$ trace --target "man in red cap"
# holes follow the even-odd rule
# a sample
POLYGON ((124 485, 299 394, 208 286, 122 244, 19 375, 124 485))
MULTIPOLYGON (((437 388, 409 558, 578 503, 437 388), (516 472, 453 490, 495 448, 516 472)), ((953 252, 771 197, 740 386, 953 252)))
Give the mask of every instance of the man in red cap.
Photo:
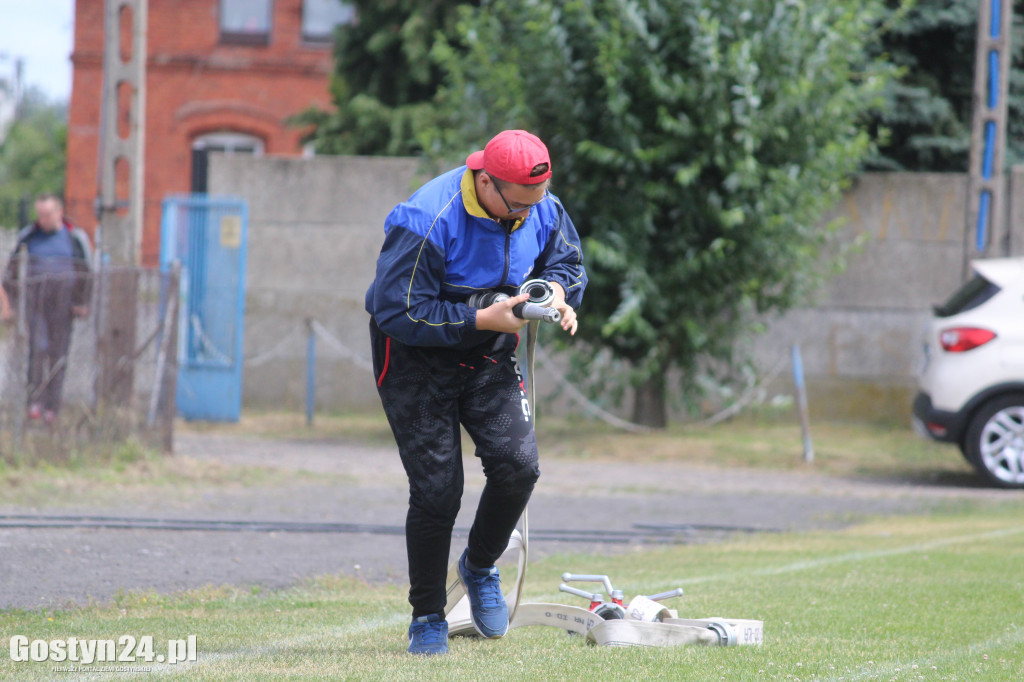
POLYGON ((452 531, 461 503, 463 476, 460 424, 470 434, 483 467, 486 482, 459 566, 477 631, 486 638, 502 637, 508 629, 508 615, 495 562, 503 552, 539 477, 538 456, 530 409, 514 354, 524 319, 515 316, 512 308, 529 297, 517 293, 521 283, 538 277, 549 282, 556 295, 552 305, 561 312, 561 328, 573 335, 577 327, 576 313, 587 281, 578 234, 561 203, 548 189, 552 170, 547 148, 539 138, 524 130, 505 130, 467 158, 467 164, 433 179, 389 213, 375 279, 366 294, 376 383, 409 480, 410 498, 406 529, 412 612, 409 651, 420 655, 447 652, 446 579, 452 531), (511 297, 480 309, 466 303, 472 294, 497 289, 511 297))

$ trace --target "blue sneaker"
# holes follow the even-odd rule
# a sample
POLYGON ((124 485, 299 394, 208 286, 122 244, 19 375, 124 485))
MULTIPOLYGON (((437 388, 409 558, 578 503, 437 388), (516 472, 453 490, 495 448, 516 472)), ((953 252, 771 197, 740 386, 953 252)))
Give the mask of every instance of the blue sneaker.
POLYGON ((438 613, 413 619, 410 625, 408 635, 410 641, 408 652, 412 654, 427 655, 443 654, 448 652, 448 623, 438 613))
POLYGON ((459 576, 469 598, 473 623, 475 628, 480 635, 487 638, 500 638, 506 634, 509 624, 507 604, 502 593, 499 572, 496 566, 472 572, 466 565, 468 548, 459 560, 458 567, 459 576))

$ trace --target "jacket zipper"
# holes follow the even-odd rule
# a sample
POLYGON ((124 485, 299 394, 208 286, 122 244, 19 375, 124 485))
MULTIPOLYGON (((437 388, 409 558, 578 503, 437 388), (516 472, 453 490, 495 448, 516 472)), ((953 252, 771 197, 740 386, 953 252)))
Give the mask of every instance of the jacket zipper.
POLYGON ((503 286, 508 276, 510 268, 510 250, 511 226, 506 226, 503 221, 501 224, 505 232, 504 261, 504 269, 500 280, 497 285, 498 287, 503 286))

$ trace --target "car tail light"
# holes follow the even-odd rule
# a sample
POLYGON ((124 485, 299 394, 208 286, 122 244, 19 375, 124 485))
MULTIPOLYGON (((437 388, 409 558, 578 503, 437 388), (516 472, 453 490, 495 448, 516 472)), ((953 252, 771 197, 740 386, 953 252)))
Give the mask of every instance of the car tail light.
POLYGON ((958 327, 944 330, 940 332, 939 337, 940 344, 945 351, 957 353, 971 350, 987 343, 996 337, 995 333, 987 329, 970 327, 958 327))

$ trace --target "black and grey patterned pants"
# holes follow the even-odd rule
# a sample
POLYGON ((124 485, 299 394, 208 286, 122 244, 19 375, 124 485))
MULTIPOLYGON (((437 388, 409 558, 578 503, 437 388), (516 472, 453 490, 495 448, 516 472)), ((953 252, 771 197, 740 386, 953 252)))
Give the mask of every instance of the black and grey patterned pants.
POLYGON ((383 334, 371 319, 370 328, 376 384, 409 480, 410 496, 406 535, 413 618, 443 612, 446 601, 446 577, 452 530, 460 508, 464 482, 460 423, 472 439, 487 479, 469 536, 469 562, 480 567, 492 566, 505 549, 518 520, 526 506, 539 475, 538 456, 532 416, 515 356, 516 334, 498 334, 493 341, 469 350, 408 346, 383 334))

